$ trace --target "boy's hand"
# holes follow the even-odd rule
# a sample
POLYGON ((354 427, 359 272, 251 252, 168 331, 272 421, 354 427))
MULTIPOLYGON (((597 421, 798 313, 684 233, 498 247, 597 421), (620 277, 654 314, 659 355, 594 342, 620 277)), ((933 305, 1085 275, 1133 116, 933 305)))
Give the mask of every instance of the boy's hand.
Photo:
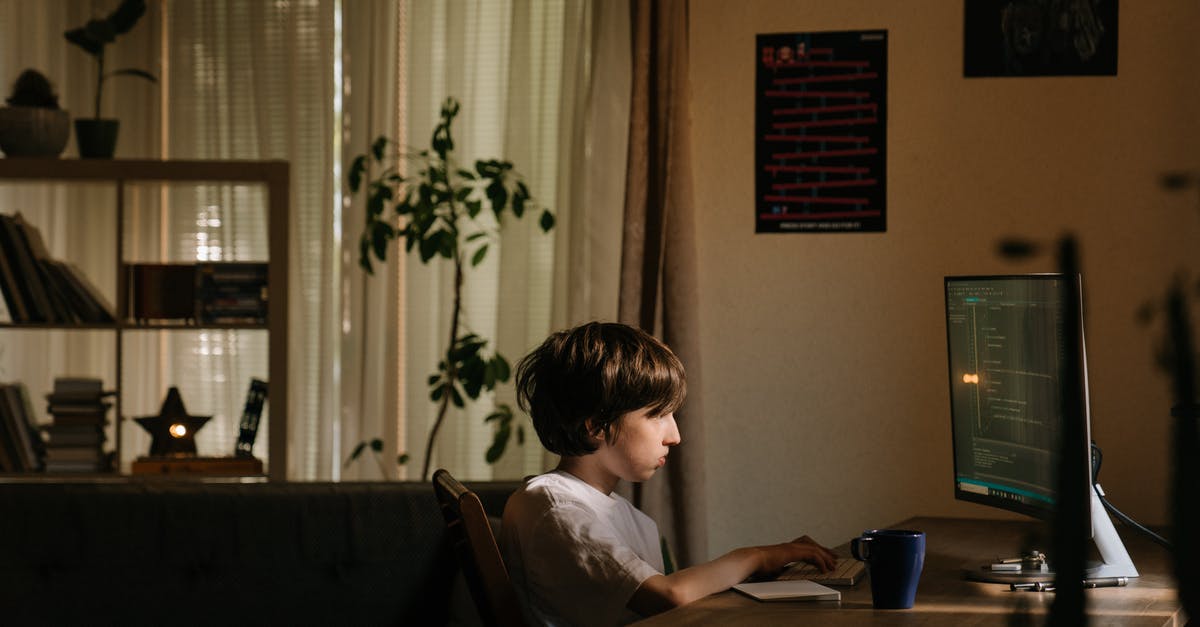
POLYGON ((834 567, 836 556, 832 551, 818 544, 808 536, 803 536, 786 543, 761 547, 761 565, 757 574, 768 575, 775 575, 782 571, 784 567, 793 562, 802 561, 810 563, 816 566, 823 572, 827 572, 834 567))

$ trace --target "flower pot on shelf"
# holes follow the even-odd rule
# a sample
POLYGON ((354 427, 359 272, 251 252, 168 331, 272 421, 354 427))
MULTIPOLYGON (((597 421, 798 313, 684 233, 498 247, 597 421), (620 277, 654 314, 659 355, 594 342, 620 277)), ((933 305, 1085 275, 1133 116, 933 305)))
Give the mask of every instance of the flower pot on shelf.
POLYGON ((27 106, 11 106, 0 108, 0 150, 8 157, 57 157, 65 148, 70 132, 69 115, 65 110, 27 106))
POLYGON ((119 120, 113 119, 80 118, 75 120, 75 131, 79 156, 83 158, 91 158, 108 159, 113 157, 119 128, 119 120))

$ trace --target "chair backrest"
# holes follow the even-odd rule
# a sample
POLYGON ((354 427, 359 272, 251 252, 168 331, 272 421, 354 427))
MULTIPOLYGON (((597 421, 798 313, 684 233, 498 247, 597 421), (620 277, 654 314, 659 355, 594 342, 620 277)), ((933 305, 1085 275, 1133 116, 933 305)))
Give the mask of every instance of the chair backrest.
POLYGON ((446 528, 471 593, 484 624, 507 627, 525 626, 515 593, 481 502, 477 496, 443 469, 438 469, 431 480, 446 523, 446 528))

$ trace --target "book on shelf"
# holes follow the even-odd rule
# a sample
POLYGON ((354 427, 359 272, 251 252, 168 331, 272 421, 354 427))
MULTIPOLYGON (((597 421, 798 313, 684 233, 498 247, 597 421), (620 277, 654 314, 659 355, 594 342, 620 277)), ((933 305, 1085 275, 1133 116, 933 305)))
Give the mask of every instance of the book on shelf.
POLYGON ((76 264, 66 261, 61 261, 61 266, 67 277, 71 282, 86 298, 88 302, 88 310, 96 312, 96 319, 89 321, 103 323, 114 322, 116 318, 114 307, 104 294, 80 269, 76 264))
POLYGON ((195 263, 132 263, 125 266, 128 283, 127 310, 132 318, 139 321, 180 319, 189 321, 194 317, 195 303, 195 263))
POLYGON ((112 406, 111 402, 96 406, 81 406, 49 405, 47 411, 53 418, 55 424, 68 425, 102 425, 107 424, 107 410, 112 406))
POLYGON ((13 221, 31 254, 39 282, 49 301, 50 307, 48 321, 68 323, 79 322, 81 319, 69 301, 68 286, 63 285, 55 272, 49 266, 53 260, 39 230, 24 220, 20 213, 13 215, 13 221))
POLYGON ((47 462, 72 461, 86 461, 99 462, 104 458, 105 454, 99 446, 80 445, 76 446, 48 446, 46 450, 46 454, 45 458, 47 462))
POLYGON ((19 301, 23 304, 25 317, 17 322, 45 322, 52 321, 49 317, 49 299, 41 288, 38 272, 31 252, 12 215, 0 214, 0 246, 3 250, 11 268, 19 301))
POLYGON ((47 460, 44 469, 47 473, 100 473, 111 472, 112 466, 112 455, 106 452, 99 460, 47 460))
POLYGON ((267 397, 268 386, 266 381, 256 378, 252 378, 250 384, 242 416, 239 422, 239 433, 235 448, 235 456, 251 456, 255 440, 259 429, 263 407, 267 397))
POLYGON ((35 427, 32 410, 27 401, 28 396, 23 383, 17 382, 6 384, 0 384, 0 411, 5 424, 4 433, 11 443, 13 468, 14 472, 25 472, 39 470, 44 452, 44 444, 38 431, 35 427))
POLYGON ((100 398, 113 394, 113 392, 104 390, 102 380, 94 377, 76 377, 64 376, 55 378, 52 391, 47 395, 47 399, 56 399, 66 403, 72 400, 94 400, 98 402, 100 398))
POLYGON ((79 425, 77 429, 75 425, 65 425, 52 424, 40 426, 46 437, 45 444, 48 455, 51 450, 59 447, 84 446, 92 446, 99 447, 105 442, 106 438, 102 425, 79 425))
POLYGON ((20 456, 18 449, 19 443, 18 439, 20 432, 18 428, 16 419, 10 416, 7 407, 7 403, 0 402, 0 471, 7 472, 21 472, 20 456))
POLYGON ((10 246, 2 229, 0 229, 0 291, 4 299, 9 321, 18 323, 29 321, 29 314, 26 308, 15 273, 15 260, 12 256, 16 253, 10 246))
POLYGON ((107 323, 115 321, 111 308, 80 271, 72 265, 58 260, 50 259, 43 262, 48 272, 58 284, 72 316, 79 322, 88 323, 107 323))

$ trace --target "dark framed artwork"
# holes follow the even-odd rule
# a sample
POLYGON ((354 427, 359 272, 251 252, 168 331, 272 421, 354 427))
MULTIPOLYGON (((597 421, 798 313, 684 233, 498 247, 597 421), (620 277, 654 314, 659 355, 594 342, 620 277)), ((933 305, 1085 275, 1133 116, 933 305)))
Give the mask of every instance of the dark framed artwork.
POLYGON ((886 184, 887 30, 775 34, 757 35, 757 60, 755 138, 756 148, 755 224, 757 233, 800 232, 881 232, 886 230, 886 184))
POLYGON ((964 0, 964 77, 1061 76, 1113 76, 1117 75, 1118 47, 1118 0, 964 0))

